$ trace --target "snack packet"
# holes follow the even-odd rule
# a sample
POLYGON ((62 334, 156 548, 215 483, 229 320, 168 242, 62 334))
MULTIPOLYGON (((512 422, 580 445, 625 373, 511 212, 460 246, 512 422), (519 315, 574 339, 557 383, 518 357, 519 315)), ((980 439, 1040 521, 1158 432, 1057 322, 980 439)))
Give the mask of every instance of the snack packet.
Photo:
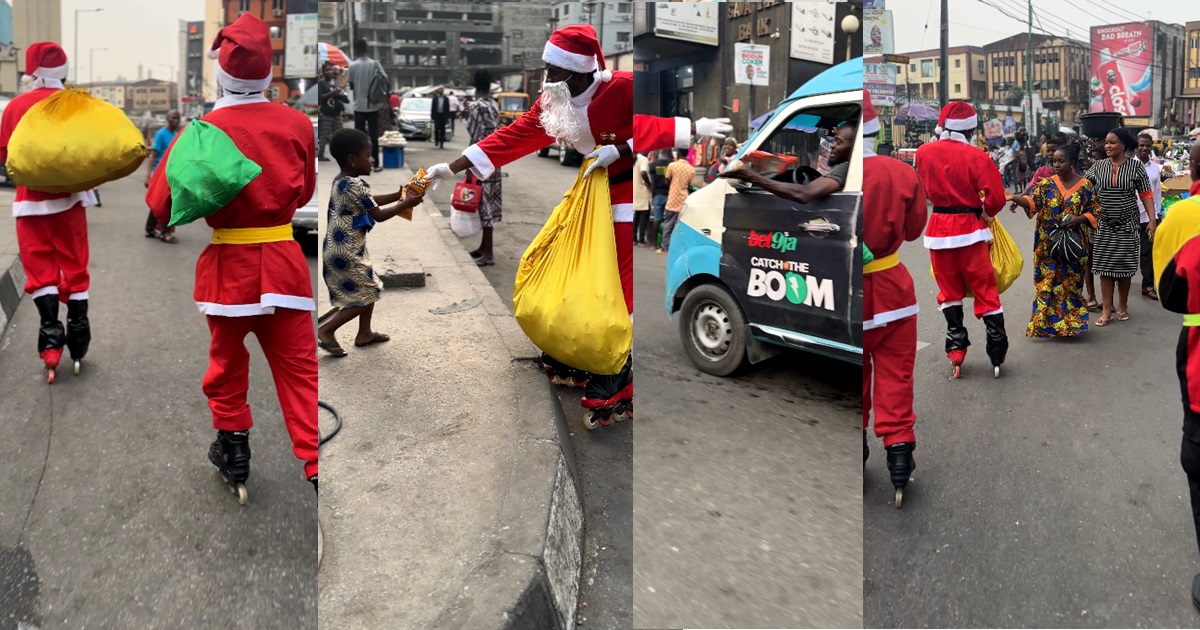
POLYGON ((421 166, 408 185, 412 190, 418 194, 424 194, 427 188, 432 181, 430 178, 426 178, 426 170, 421 166))
POLYGON ((796 167, 798 161, 796 157, 776 154, 763 151, 755 150, 744 156, 742 160, 747 166, 759 174, 768 177, 776 176, 796 167))

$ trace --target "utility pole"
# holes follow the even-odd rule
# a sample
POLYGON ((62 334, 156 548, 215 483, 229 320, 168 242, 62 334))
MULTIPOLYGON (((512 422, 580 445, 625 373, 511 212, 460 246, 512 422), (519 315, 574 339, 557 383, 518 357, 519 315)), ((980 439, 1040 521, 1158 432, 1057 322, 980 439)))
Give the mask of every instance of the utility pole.
POLYGON ((1034 115, 1033 110, 1034 106, 1033 97, 1034 90, 1033 79, 1032 36, 1033 13, 1032 0, 1028 0, 1027 37, 1026 65, 1027 71, 1027 87, 1026 91, 1028 100, 1028 112, 1026 115, 1026 130, 1032 138, 1035 132, 1034 115))
POLYGON ((939 62, 939 93, 940 107, 943 108, 948 104, 949 97, 948 90, 948 53, 949 41, 948 34, 949 30, 948 11, 948 0, 941 0, 941 35, 940 42, 941 46, 939 62))
POLYGON ((354 3, 349 0, 346 3, 346 8, 348 27, 351 57, 353 60, 353 49, 355 40, 354 37, 354 3))

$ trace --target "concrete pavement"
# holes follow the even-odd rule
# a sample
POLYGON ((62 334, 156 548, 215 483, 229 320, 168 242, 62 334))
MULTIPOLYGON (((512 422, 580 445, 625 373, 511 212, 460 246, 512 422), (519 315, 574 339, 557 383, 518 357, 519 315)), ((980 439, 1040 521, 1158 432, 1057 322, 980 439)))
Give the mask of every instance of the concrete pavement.
POLYGON ((1025 254, 1024 274, 1002 297, 1011 347, 1001 378, 994 381, 985 352, 983 323, 970 317, 967 325, 972 341, 961 380, 954 381, 943 348, 945 322, 938 311, 927 251, 918 243, 905 244, 900 256, 914 277, 921 309, 916 369, 917 469, 901 510, 894 510, 882 444, 873 438, 864 476, 864 622, 870 627, 1196 627, 1200 620, 1189 599, 1192 576, 1200 571, 1185 479, 1179 465, 1181 405, 1174 365, 1180 318, 1139 295, 1140 276, 1135 278, 1129 308, 1131 319, 1088 331, 1081 339, 1036 341, 1025 337, 1033 290, 1033 221, 1004 211, 999 218, 1025 254))
MULTIPOLYGON (((42 628, 315 628, 317 624, 315 497, 291 451, 266 363, 254 341, 247 343, 252 356, 250 402, 255 414, 253 472, 248 483, 250 504, 240 508, 206 458, 214 432, 200 382, 207 366, 208 330, 191 298, 196 258, 212 234, 203 224, 181 227, 177 246, 143 238, 144 189, 138 177, 103 186, 104 207, 89 210, 92 279, 90 313, 94 339, 81 376, 73 377, 68 366, 53 386, 47 386, 35 346, 39 317, 27 299, 17 311, 0 343, 0 425, 7 431, 0 445, 0 577, 0 619, 35 624, 42 628)), ((6 203, 0 231, 9 240, 14 224, 6 203)))
MULTIPOLYGON (((339 628, 570 628, 574 626, 583 527, 570 443, 560 438, 562 422, 547 383, 533 359, 539 356, 491 285, 461 248, 433 201, 416 208, 412 223, 397 219, 378 225, 368 236, 368 250, 375 265, 391 258, 398 268, 418 268, 426 274, 424 288, 385 291, 373 314, 373 328, 393 337, 387 344, 361 349, 353 347, 354 321, 338 332, 348 358, 321 358, 321 398, 337 408, 345 423, 340 433, 321 450, 324 495, 321 503, 324 550, 319 576, 321 624, 339 628)), ((374 174, 367 179, 377 193, 394 192, 412 176, 406 168, 374 174)), ((320 170, 320 207, 326 207, 335 167, 320 170)), ((320 287, 321 312, 329 311, 327 291, 320 287)))

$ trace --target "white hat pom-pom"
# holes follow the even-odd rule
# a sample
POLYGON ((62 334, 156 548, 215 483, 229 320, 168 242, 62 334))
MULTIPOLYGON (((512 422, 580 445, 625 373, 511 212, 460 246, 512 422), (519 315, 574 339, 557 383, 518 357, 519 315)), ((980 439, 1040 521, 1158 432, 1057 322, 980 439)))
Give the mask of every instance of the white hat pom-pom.
POLYGON ((210 59, 218 59, 220 55, 220 48, 210 49, 207 53, 207 57, 210 59))
POLYGON ((600 80, 603 82, 608 82, 612 80, 613 75, 612 71, 605 69, 607 70, 600 71, 600 80))
POLYGON ((27 74, 21 77, 21 84, 27 86, 33 83, 35 78, 32 74, 27 74))

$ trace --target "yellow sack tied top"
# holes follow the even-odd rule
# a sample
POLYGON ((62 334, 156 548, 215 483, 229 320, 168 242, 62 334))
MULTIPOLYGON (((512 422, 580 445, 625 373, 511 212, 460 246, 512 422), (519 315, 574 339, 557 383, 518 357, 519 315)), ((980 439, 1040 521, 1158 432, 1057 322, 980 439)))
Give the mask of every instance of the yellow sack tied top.
POLYGON ((273 242, 289 241, 294 240, 293 226, 285 225, 263 228, 219 228, 213 230, 212 244, 255 244, 273 242))
POLYGON ((900 262, 898 251, 889 255, 877 258, 864 265, 863 273, 868 274, 881 272, 898 266, 900 262))
POLYGON ((28 110, 17 125, 10 140, 6 167, 13 182, 21 186, 48 193, 75 193, 92 189, 102 184, 120 179, 136 171, 147 156, 147 148, 141 132, 120 109, 79 89, 64 89, 41 101, 28 110))
POLYGON ((596 374, 612 375, 620 372, 631 351, 633 327, 623 296, 618 266, 607 173, 607 169, 595 169, 586 179, 583 174, 591 160, 581 165, 578 178, 522 256, 514 287, 514 315, 524 332, 539 349, 569 366, 596 374))
MULTIPOLYGON (((989 225, 993 237, 989 246, 990 258, 993 267, 996 280, 998 293, 1002 294, 1020 277, 1023 269, 1023 257, 1020 250, 1010 235, 997 218, 993 218, 989 225)), ((964 296, 974 298, 973 292, 968 288, 964 296)), ((930 271, 936 282, 936 276, 931 264, 930 271)))

